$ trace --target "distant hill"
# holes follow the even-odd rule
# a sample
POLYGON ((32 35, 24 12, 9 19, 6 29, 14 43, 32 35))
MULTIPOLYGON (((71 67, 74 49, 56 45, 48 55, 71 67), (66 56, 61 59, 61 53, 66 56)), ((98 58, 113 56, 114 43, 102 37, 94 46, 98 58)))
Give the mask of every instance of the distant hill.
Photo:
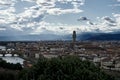
POLYGON ((105 33, 107 34, 103 33, 102 34, 98 34, 90 36, 85 40, 108 40, 106 41, 115 40, 120 40, 120 33, 109 34, 105 33))
POLYGON ((39 35, 23 35, 9 36, 0 36, 0 41, 34 41, 47 40, 67 40, 72 38, 70 36, 70 38, 67 36, 66 35, 64 36, 51 34, 41 34, 39 35))
MULTIPOLYGON (((61 35, 47 34, 41 34, 39 35, 26 35, 12 36, 0 36, 0 41, 33 41, 48 40, 72 40, 72 35, 61 35)), ((77 34, 77 38, 78 42, 80 40, 120 40, 120 33, 113 33, 115 34, 111 33, 84 33, 80 34, 77 34)))

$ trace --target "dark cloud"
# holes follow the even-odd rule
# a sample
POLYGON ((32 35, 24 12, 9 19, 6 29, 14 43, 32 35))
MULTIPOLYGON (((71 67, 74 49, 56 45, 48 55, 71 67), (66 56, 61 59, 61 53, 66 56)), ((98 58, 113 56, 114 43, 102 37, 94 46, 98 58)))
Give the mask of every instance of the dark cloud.
POLYGON ((44 27, 40 28, 43 30, 47 30, 48 29, 44 27))
POLYGON ((63 30, 64 28, 63 27, 59 27, 59 29, 63 30))
POLYGON ((103 19, 111 23, 116 23, 114 20, 109 17, 105 16, 107 17, 103 17, 103 19))
POLYGON ((76 20, 80 21, 85 21, 90 20, 86 17, 80 17, 80 18, 76 20))
POLYGON ((37 22, 43 21, 42 20, 44 17, 44 15, 40 15, 32 19, 32 21, 37 22))
POLYGON ((92 25, 94 25, 94 23, 90 21, 88 21, 87 24, 92 25))
POLYGON ((115 24, 107 24, 110 26, 118 26, 115 24))

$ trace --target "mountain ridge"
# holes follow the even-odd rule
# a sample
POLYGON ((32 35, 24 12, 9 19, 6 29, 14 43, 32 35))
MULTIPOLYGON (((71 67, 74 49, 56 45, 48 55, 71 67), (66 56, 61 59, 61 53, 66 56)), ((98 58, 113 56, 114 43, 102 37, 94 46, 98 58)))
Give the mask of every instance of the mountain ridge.
MULTIPOLYGON (((72 35, 71 34, 67 35, 62 35, 48 34, 41 34, 39 35, 22 35, 16 36, 18 35, 14 36, 0 36, 0 41, 33 41, 48 40, 72 40, 72 35)), ((102 41, 106 40, 110 41, 111 40, 120 40, 120 33, 85 33, 81 34, 77 34, 77 39, 78 41, 83 40, 104 40, 102 41)))

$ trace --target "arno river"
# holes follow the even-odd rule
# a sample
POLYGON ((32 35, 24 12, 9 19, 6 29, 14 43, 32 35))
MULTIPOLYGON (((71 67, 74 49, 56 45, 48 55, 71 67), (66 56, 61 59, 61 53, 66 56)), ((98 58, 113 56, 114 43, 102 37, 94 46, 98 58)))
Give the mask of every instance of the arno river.
POLYGON ((0 53, 0 58, 1 58, 6 61, 10 63, 14 63, 14 64, 18 63, 23 64, 24 59, 20 58, 20 57, 17 56, 19 55, 15 55, 13 58, 11 54, 6 54, 4 58, 0 53))

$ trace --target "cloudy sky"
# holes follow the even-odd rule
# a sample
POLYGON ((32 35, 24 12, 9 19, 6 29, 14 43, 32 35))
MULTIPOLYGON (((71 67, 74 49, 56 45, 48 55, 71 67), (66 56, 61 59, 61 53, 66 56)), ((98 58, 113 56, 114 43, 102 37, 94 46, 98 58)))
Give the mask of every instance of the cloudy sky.
POLYGON ((62 35, 71 34, 73 30, 76 30, 78 34, 85 32, 105 33, 118 32, 120 31, 120 0, 0 0, 0 36, 4 36, 9 35, 7 36, 16 35, 30 35, 49 34, 62 35))

